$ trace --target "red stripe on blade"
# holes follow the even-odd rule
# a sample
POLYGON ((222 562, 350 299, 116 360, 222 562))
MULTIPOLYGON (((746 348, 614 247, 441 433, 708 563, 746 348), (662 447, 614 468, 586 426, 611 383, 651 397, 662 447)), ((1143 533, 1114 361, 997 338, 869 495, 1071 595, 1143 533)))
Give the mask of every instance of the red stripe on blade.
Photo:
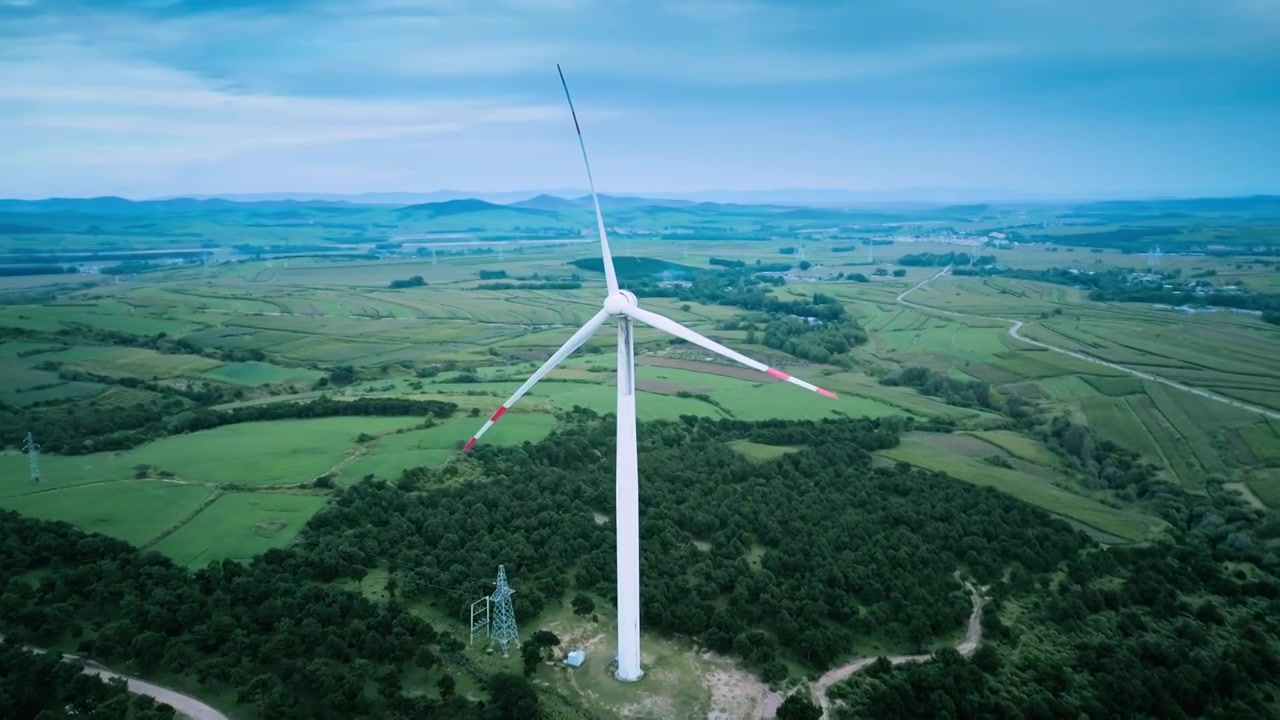
POLYGON ((787 380, 791 377, 789 375, 783 372, 773 368, 767 368, 766 372, 770 376, 780 380, 787 380))
POLYGON ((507 406, 502 406, 491 416, 490 421, 495 423, 507 410, 507 406))
POLYGON ((818 388, 817 392, 822 395, 833 399, 837 399, 836 394, 828 390, 822 388, 818 388))
POLYGON ((473 437, 466 443, 463 449, 465 451, 470 450, 474 446, 477 441, 477 438, 473 437))

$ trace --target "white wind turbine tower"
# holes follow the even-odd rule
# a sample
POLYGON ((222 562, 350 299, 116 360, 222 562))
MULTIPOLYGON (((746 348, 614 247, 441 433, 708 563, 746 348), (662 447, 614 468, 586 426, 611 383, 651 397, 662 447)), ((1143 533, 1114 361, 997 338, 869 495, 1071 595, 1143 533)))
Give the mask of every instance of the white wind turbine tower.
POLYGON ((617 323, 616 493, 618 648, 617 679, 633 681, 641 679, 639 625, 640 617, 638 471, 636 440, 633 321, 638 321, 759 371, 831 398, 837 397, 833 393, 740 354, 665 317, 639 307, 636 296, 629 291, 620 289, 607 240, 605 227, 580 128, 563 74, 557 66, 574 121, 593 199, 608 294, 601 309, 558 350, 504 403, 466 444, 463 450, 470 450, 484 433, 541 379, 584 343, 612 317, 617 323))

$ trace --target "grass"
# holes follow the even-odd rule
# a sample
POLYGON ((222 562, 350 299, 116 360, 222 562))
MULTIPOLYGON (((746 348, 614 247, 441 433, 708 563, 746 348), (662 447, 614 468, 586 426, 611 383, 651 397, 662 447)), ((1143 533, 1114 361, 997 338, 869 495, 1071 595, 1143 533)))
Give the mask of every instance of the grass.
POLYGON ((12 451, 0 453, 0 499, 32 494, 52 489, 134 478, 133 464, 121 454, 101 453, 73 456, 43 455, 39 458, 42 482, 34 483, 29 482, 28 457, 21 453, 12 451))
POLYGON ((985 431, 972 431, 968 433, 991 444, 1020 459, 1049 468, 1055 467, 1060 461, 1059 457, 1041 442, 1016 432, 1004 430, 989 430, 985 431))
POLYGON ((225 493, 174 532, 151 547, 178 563, 193 568, 202 567, 211 562, 226 559, 247 560, 269 549, 288 545, 297 535, 310 517, 324 505, 327 499, 324 495, 274 492, 225 493))
POLYGON ((899 446, 879 452, 883 456, 947 474, 958 479, 977 485, 992 487, 1023 501, 1065 518, 1069 518, 1107 533, 1132 541, 1144 540, 1164 525, 1161 521, 1134 511, 1115 508, 1055 484, 1045 478, 1015 469, 997 467, 978 459, 939 446, 931 434, 921 433, 914 437, 905 437, 899 446))
POLYGON ((291 368, 262 362, 251 361, 226 364, 207 371, 201 375, 217 380, 244 385, 261 385, 286 382, 304 382, 313 381, 323 376, 320 372, 304 368, 291 368))
POLYGON ((1247 481, 1248 488, 1269 508, 1273 510, 1280 510, 1280 469, 1274 468, 1262 468, 1251 473, 1247 481))
MULTIPOLYGON (((342 468, 343 482, 352 482, 371 474, 380 479, 393 480, 399 477, 404 469, 423 466, 437 466, 458 450, 459 445, 471 437, 486 420, 488 416, 476 418, 465 417, 457 418, 428 429, 419 429, 383 436, 371 442, 365 452, 342 468)), ((537 413, 514 411, 506 415, 485 434, 481 441, 487 444, 506 445, 538 441, 547 435, 555 425, 554 417, 545 413, 537 413)))
POLYGON ((99 532, 136 545, 143 545, 196 509, 213 493, 208 486, 165 482, 160 480, 124 480, 122 481, 64 487, 49 487, 36 492, 0 498, 0 506, 41 519, 66 521, 88 532, 99 532))
POLYGON ((335 467, 356 444, 356 437, 363 433, 372 434, 410 427, 422 419, 411 417, 338 417, 330 418, 244 423, 158 440, 128 452, 131 464, 146 464, 172 472, 182 478, 220 484, 227 483, 249 486, 263 486, 306 483, 335 467))

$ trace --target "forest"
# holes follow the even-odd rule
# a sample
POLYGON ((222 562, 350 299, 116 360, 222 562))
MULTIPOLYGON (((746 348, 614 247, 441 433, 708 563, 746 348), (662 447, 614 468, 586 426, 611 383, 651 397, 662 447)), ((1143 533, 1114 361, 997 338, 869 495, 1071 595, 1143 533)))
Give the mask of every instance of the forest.
MULTIPOLYGON (((473 703, 445 691, 440 699, 402 693, 402 679, 412 668, 431 668, 457 657, 463 646, 458 639, 443 635, 398 603, 377 604, 324 581, 351 556, 328 558, 274 549, 244 565, 227 559, 190 574, 156 553, 142 553, 122 542, 99 535, 87 535, 65 523, 42 522, 0 510, 0 629, 13 641, 44 645, 73 642, 79 651, 145 675, 160 672, 181 675, 209 689, 232 692, 240 703, 254 707, 261 717, 283 720, 382 718, 424 720, 538 720, 537 698, 524 677, 502 673, 478 678, 490 689, 491 703, 473 703)), ((48 705, 64 694, 106 691, 77 689, 83 681, 73 681, 70 691, 59 680, 33 684, 23 703, 48 705)), ((130 715, 100 715, 111 720, 128 720, 130 715)), ((166 716, 133 714, 133 720, 166 716)))
POLYGON ((33 432, 46 452, 73 455, 130 449, 159 438, 234 424, 259 421, 344 416, 419 416, 445 420, 456 411, 457 405, 448 401, 369 398, 344 401, 323 397, 307 402, 285 402, 245 406, 224 410, 201 407, 177 394, 161 395, 157 393, 154 399, 142 396, 132 405, 99 406, 96 400, 50 404, 31 407, 18 407, 0 403, 0 437, 20 438, 28 431, 33 432))
POLYGON ((16 719, 61 720, 170 720, 176 716, 172 707, 155 702, 150 696, 129 694, 124 679, 106 681, 96 676, 83 673, 76 664, 67 662, 58 653, 33 651, 7 639, 0 640, 0 717, 16 719))
POLYGON ((772 287, 786 283, 780 276, 761 275, 759 266, 698 273, 687 277, 688 286, 670 286, 651 279, 642 279, 630 284, 630 288, 639 297, 663 297, 707 304, 717 304, 740 308, 755 313, 756 317, 730 321, 749 331, 747 342, 761 341, 766 346, 806 360, 848 367, 854 363, 847 353, 867 341, 866 331, 837 298, 815 292, 809 298, 784 300, 773 294, 772 287), (758 337, 755 333, 758 329, 764 330, 758 337))
MULTIPOLYGON (((955 573, 958 569, 983 581, 996 579, 1012 563, 1043 573, 1088 542, 1087 537, 1044 513, 992 490, 976 489, 906 465, 873 468, 870 451, 893 446, 906 419, 745 422, 689 418, 643 424, 640 451, 647 461, 641 469, 643 612, 646 628, 696 637, 715 651, 740 654, 770 679, 785 677, 784 656, 816 669, 852 652, 857 641, 871 637, 914 647, 962 627, 971 606, 955 573), (731 448, 733 440, 797 448, 795 452, 758 465, 731 448)), ((385 561, 398 573, 397 589, 405 600, 428 598, 453 614, 460 596, 438 594, 434 587, 459 588, 462 598, 478 595, 500 561, 519 590, 515 597, 517 619, 528 619, 573 591, 613 600, 613 530, 594 521, 592 513, 613 516, 613 420, 579 408, 544 442, 509 448, 484 446, 440 469, 409 469, 396 485, 365 483, 344 490, 304 531, 300 546, 319 558, 356 557, 347 569, 334 565, 336 575, 385 561)))
POLYGON ((994 586, 984 620, 984 643, 970 660, 946 649, 924 664, 893 667, 883 660, 832 689, 831 696, 847 703, 836 713, 837 720, 957 720, 961 718, 1059 719, 1128 718, 1135 720, 1179 720, 1199 717, 1238 720, 1275 718, 1276 680, 1280 662, 1275 643, 1280 635, 1280 585, 1273 576, 1230 564, 1201 531, 1193 530, 1149 546, 1085 550, 1072 555, 1054 576, 1034 579, 1017 569, 994 586))
POLYGON ((998 261, 995 255, 972 256, 968 253, 962 252, 934 253, 926 252, 924 253, 907 254, 898 258, 896 265, 912 267, 944 267, 950 265, 966 265, 973 264, 985 266, 994 264, 998 261))
POLYGON ((1217 286, 1207 278, 1217 276, 1201 272, 1183 280, 1180 269, 1169 272, 1148 272, 1140 279, 1132 269, 1114 268, 1083 272, 1076 269, 1051 268, 1044 270, 1005 268, 957 268, 952 273, 961 276, 996 276, 1066 285, 1089 290, 1088 299, 1100 302, 1129 302, 1175 306, 1189 305, 1195 307, 1221 307, 1261 312, 1263 321, 1280 325, 1280 294, 1249 291, 1239 280, 1229 281, 1233 289, 1217 286))
MULTIPOLYGON (((1008 426, 1039 440, 1061 458, 1062 469, 1069 471, 1082 486, 1091 490, 1108 492, 1117 501, 1134 504, 1149 510, 1175 527, 1188 528, 1199 523, 1212 522, 1218 539, 1230 548, 1222 550, 1236 560, 1270 567, 1275 559, 1259 540, 1280 536, 1280 523, 1257 523, 1257 513, 1244 506, 1235 491, 1222 489, 1220 477, 1216 482, 1207 482, 1207 495, 1188 494, 1178 485, 1160 476, 1158 467, 1142 459, 1139 453, 1100 436, 1086 425, 1075 422, 1066 414, 1050 415, 1025 400, 1016 391, 1000 396, 983 381, 957 379, 924 367, 910 366, 880 379, 884 384, 914 387, 921 394, 933 396, 960 407, 978 407, 1004 414, 1008 426)), ((946 425, 934 423, 930 430, 951 431, 946 425)))
MULTIPOLYGON (((823 670, 870 640, 919 651, 961 630, 970 609, 960 578, 991 586, 984 647, 969 661, 949 651, 919 666, 877 667, 833 689, 845 718, 887 718, 1270 717, 1280 594, 1275 555, 1250 540, 1258 519, 1228 493, 1194 496, 1118 464, 1124 453, 1091 436, 1088 454, 1064 419, 1042 418, 1038 428, 1085 472, 1110 465, 1178 502, 1167 538, 1146 546, 1104 549, 1059 519, 1001 493, 906 465, 873 463, 871 452, 893 446, 915 424, 906 418, 750 422, 689 416, 640 425, 643 620, 646 631, 695 637, 706 647, 741 658, 770 682, 789 676, 788 661, 823 670), (740 442, 791 449, 776 459, 755 463, 734 448, 740 442)), ((225 560, 192 573, 116 540, 0 512, 0 632, 37 646, 71 646, 124 670, 177 673, 212 690, 227 691, 271 718, 456 718, 463 720, 540 717, 539 697, 520 674, 486 675, 468 663, 461 641, 433 628, 411 609, 424 602, 456 617, 503 563, 515 588, 516 618, 532 633, 540 610, 583 599, 614 600, 614 531, 593 516, 613 517, 613 418, 575 407, 545 441, 512 447, 482 445, 442 467, 408 469, 396 483, 365 481, 344 489, 306 525, 296 545, 241 564, 225 560), (492 695, 484 706, 444 693, 407 694, 404 679, 423 668, 472 673, 492 695), (343 580, 365 581, 372 569, 387 570, 387 603, 339 587, 343 580)))

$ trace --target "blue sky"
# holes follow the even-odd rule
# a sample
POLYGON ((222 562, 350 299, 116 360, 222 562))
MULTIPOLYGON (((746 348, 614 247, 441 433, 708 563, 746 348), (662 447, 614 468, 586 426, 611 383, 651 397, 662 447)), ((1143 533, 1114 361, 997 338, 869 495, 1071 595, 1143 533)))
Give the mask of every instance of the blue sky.
POLYGON ((115 195, 134 197, 213 193, 426 191, 444 188, 493 191, 586 185, 554 64, 564 64, 602 193, 712 189, 830 188, 911 194, 921 188, 999 189, 1061 197, 1226 194, 1280 191, 1280 3, 1275 0, 847 0, 269 0, 0 0, 0 197, 115 195))

